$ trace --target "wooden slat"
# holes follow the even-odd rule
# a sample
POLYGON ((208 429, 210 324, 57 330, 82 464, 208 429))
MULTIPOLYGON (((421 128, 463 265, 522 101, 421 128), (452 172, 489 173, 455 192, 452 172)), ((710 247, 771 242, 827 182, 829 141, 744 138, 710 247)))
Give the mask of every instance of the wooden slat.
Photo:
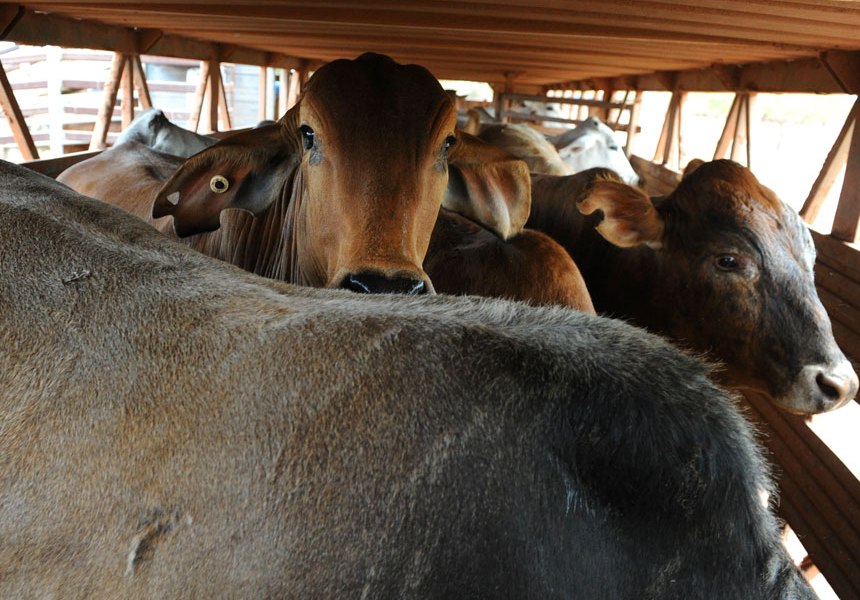
POLYGON ((737 127, 741 101, 740 94, 736 93, 734 97, 730 108, 720 137, 717 143, 713 158, 715 160, 726 158, 731 145, 735 137, 735 132, 737 127))
POLYGON ((206 112, 209 121, 208 126, 210 132, 219 131, 218 120, 218 106, 220 95, 221 82, 220 61, 213 60, 209 62, 209 79, 206 112))
POLYGON ((778 411, 767 400, 756 394, 747 394, 753 413, 771 434, 763 437, 764 443, 773 454, 781 469, 780 483, 783 501, 789 504, 790 510, 784 512, 790 525, 804 542, 813 560, 833 588, 843 597, 857 597, 860 591, 860 484, 854 476, 799 418, 778 411), (788 421, 799 421, 792 425, 788 421))
POLYGON ((2 64, 0 64, 0 104, 19 149, 25 160, 33 160, 38 158, 38 152, 12 88, 2 64))
POLYGON ((817 251, 819 261, 823 262, 835 270, 856 281, 860 281, 860 249, 830 236, 811 230, 812 235, 817 251))
POLYGON ((106 140, 115 104, 126 59, 125 55, 121 53, 115 53, 108 78, 105 85, 103 102, 100 107, 90 144, 90 150, 97 150, 106 148, 106 140))

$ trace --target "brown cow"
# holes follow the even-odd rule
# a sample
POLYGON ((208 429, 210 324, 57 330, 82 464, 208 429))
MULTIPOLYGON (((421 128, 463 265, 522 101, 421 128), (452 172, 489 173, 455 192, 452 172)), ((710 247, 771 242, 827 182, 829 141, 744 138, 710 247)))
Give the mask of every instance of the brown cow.
MULTIPOLYGON (((153 204, 153 217, 172 216, 175 231, 197 249, 262 275, 318 287, 343 287, 359 291, 422 293, 433 288, 421 266, 448 181, 449 165, 461 175, 456 197, 447 198, 455 210, 467 211, 505 239, 518 233, 527 217, 530 199, 528 171, 524 164, 500 150, 455 132, 456 113, 448 96, 429 71, 416 65, 399 65, 387 57, 368 53, 355 60, 335 60, 315 72, 298 104, 277 123, 238 134, 203 151, 186 161, 166 184, 153 204)), ((116 181, 108 182, 114 189, 105 196, 125 208, 142 202, 116 181)), ((75 180, 89 176, 84 165, 58 178, 88 194, 75 180)))
POLYGON ((87 199, 42 176, 0 161, 0 374, 0 598, 489 598, 740 598, 754 600, 812 599, 813 595, 781 546, 776 520, 758 496, 770 484, 749 428, 727 395, 708 380, 703 366, 656 337, 620 322, 556 308, 537 308, 497 300, 363 295, 293 286, 255 276, 178 244, 117 208, 87 199))
POLYGON ((747 168, 725 160, 706 163, 684 178, 676 190, 665 198, 650 199, 639 189, 623 184, 607 169, 595 169, 564 178, 538 177, 533 178, 533 203, 528 225, 549 234, 567 248, 582 271, 598 313, 623 317, 725 362, 728 382, 737 387, 755 389, 768 395, 778 405, 791 412, 810 414, 835 409, 856 396, 858 376, 835 342, 828 317, 818 297, 813 280, 814 246, 809 232, 796 213, 759 182, 747 168))

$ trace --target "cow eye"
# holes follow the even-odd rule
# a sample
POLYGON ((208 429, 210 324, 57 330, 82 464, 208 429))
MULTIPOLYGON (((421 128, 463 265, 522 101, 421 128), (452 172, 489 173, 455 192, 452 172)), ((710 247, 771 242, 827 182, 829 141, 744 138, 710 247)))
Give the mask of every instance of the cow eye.
POLYGON ((615 144, 611 144, 607 147, 612 151, 616 151, 619 150, 619 146, 615 144))
POLYGON ((720 255, 715 258, 715 263, 718 269, 725 271, 733 271, 738 270, 741 266, 741 262, 736 255, 720 255))
POLYGON ((447 150, 449 149, 457 143, 457 139, 454 135, 450 135, 446 137, 444 144, 444 149, 447 150))
POLYGON ((306 125, 302 125, 300 128, 301 133, 303 142, 303 146, 305 150, 310 150, 314 145, 314 138, 315 134, 312 128, 306 125))
POLYGON ((216 175, 211 178, 210 183, 210 188, 213 193, 220 194, 226 192, 229 188, 229 180, 225 177, 221 175, 216 175))

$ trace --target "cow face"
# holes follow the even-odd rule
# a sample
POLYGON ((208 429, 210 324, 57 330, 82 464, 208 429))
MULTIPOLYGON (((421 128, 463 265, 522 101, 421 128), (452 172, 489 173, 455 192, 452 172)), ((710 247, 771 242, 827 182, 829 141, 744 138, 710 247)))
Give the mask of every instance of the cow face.
POLYGON ((779 405, 792 412, 813 413, 837 408, 855 396, 859 378, 833 338, 830 322, 816 292, 813 279, 815 251, 810 234, 795 212, 755 179, 750 170, 727 160, 704 164, 687 176, 672 194, 653 203, 637 189, 607 180, 595 183, 592 193, 579 207, 586 214, 601 208, 605 217, 597 229, 611 242, 620 246, 650 245, 658 255, 659 268, 655 273, 665 311, 664 322, 665 332, 725 360, 732 383, 765 392, 779 405))
POLYGON ((504 238, 520 230, 527 216, 531 196, 526 166, 455 131, 456 113, 450 99, 434 77, 422 67, 398 64, 389 58, 369 53, 355 60, 337 60, 323 67, 311 78, 299 103, 275 124, 237 135, 190 159, 164 187, 155 202, 153 216, 174 215, 174 227, 180 236, 218 228, 221 209, 240 208, 261 216, 282 212, 283 234, 284 263, 292 264, 290 281, 314 286, 343 287, 356 291, 419 293, 432 290, 432 284, 421 266, 449 179, 449 164, 458 170, 453 196, 459 198, 461 211, 479 219, 504 238), (493 194, 500 185, 506 193, 493 194), (497 201, 500 196, 511 204, 497 201))
POLYGON ((576 173, 590 168, 601 167, 612 169, 628 184, 635 185, 639 184, 639 179, 617 139, 613 130, 596 117, 591 116, 575 128, 550 139, 562 160, 571 172, 576 173))

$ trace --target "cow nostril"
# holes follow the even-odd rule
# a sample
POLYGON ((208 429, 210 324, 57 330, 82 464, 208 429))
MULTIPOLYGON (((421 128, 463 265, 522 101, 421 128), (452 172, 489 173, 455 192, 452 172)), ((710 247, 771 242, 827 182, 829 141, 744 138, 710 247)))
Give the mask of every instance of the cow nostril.
POLYGON ((852 386, 849 379, 837 375, 833 375, 823 372, 819 372, 816 376, 815 380, 818 387, 826 398, 834 402, 841 402, 847 399, 851 391, 852 386))
POLYGON ((428 293, 428 288, 424 281, 409 277, 397 277, 391 278, 373 273, 359 273, 357 274, 349 274, 344 280, 341 287, 358 293, 392 293, 410 295, 419 295, 428 293))

